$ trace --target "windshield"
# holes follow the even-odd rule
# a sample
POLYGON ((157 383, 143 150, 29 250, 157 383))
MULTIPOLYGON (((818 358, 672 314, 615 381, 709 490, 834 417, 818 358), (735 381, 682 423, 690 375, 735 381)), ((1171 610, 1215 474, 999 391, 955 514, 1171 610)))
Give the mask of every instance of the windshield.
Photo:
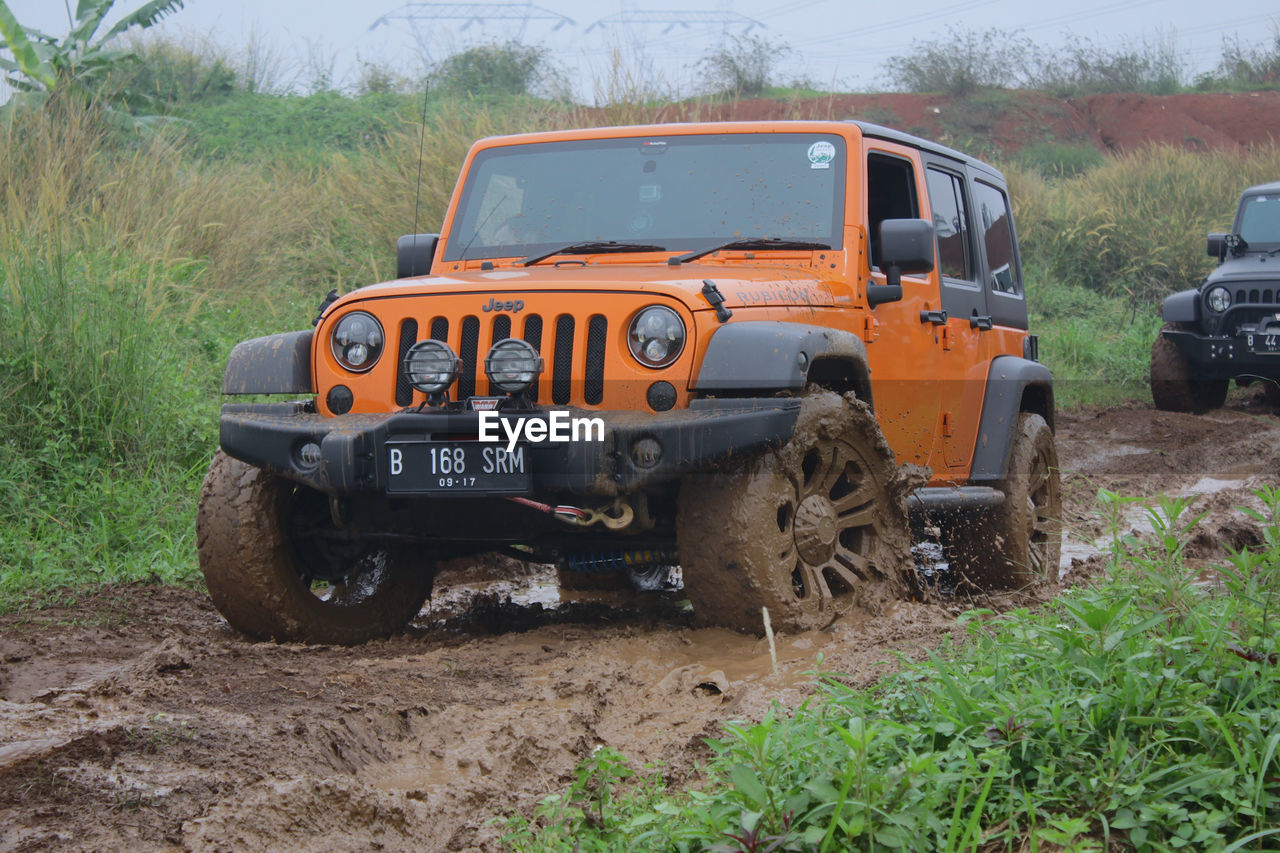
POLYGON ((538 255, 561 246, 588 241, 612 241, 660 246, 667 251, 689 250, 745 237, 765 237, 820 242, 839 249, 846 159, 844 140, 836 134, 721 134, 549 142, 488 149, 477 154, 468 175, 444 260, 538 255))
POLYGON ((1280 194, 1247 196, 1244 200, 1240 215, 1239 234, 1251 247, 1260 244, 1280 244, 1280 194))

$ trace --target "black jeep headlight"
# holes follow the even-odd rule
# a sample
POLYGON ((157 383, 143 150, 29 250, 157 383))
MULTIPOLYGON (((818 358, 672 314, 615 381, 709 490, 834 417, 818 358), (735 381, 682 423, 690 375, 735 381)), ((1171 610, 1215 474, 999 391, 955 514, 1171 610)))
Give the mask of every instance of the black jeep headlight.
POLYGON ((459 359, 445 343, 431 339, 416 342, 408 351, 403 362, 403 368, 405 375, 412 386, 428 394, 435 394, 445 390, 454 382, 459 370, 459 359))
POLYGON ((653 368, 667 367, 679 357, 685 344, 686 334, 684 323, 676 312, 666 306, 654 305, 645 308, 638 313, 631 322, 628 335, 628 345, 631 353, 641 364, 653 368))
POLYGON ((385 337, 382 326, 376 318, 364 311, 354 311, 345 316, 335 325, 331 339, 331 350, 338 363, 347 370, 356 373, 366 372, 376 364, 382 354, 385 337))
POLYGON ((1225 312, 1231 305, 1231 299, 1229 291, 1225 287, 1219 286, 1215 286, 1209 290, 1206 296, 1206 301, 1210 309, 1217 313, 1225 312))
POLYGON ((532 345, 521 339, 508 338, 497 343, 490 350, 485 360, 485 372, 494 388, 507 393, 519 393, 524 391, 537 380, 543 369, 543 360, 532 345))

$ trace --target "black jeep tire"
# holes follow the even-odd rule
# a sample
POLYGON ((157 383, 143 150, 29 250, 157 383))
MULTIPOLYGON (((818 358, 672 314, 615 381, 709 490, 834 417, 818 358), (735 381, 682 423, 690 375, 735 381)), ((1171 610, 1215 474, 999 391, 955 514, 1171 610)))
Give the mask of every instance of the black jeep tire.
POLYGON ((1039 414, 1021 413, 1016 425, 1005 478, 996 485, 1006 495, 1002 504, 976 518, 969 517, 946 524, 950 547, 949 556, 953 569, 981 588, 1016 588, 1039 582, 1057 583, 1061 551, 1062 513, 1060 474, 1053 431, 1039 414))
POLYGON ((749 634, 763 632, 762 608, 767 608, 773 627, 793 633, 824 626, 855 604, 876 612, 889 599, 903 597, 907 588, 904 570, 910 563, 910 537, 904 496, 898 487, 896 462, 869 408, 855 398, 820 389, 806 393, 792 438, 784 447, 738 463, 726 470, 689 475, 682 484, 677 511, 677 540, 685 588, 700 624, 726 626, 749 634))
POLYGON ((430 593, 434 577, 434 564, 416 562, 406 549, 357 540, 343 541, 329 516, 326 496, 218 452, 202 486, 197 518, 198 558, 214 605, 232 627, 256 639, 351 645, 402 631, 419 610, 430 593), (342 580, 318 586, 310 578, 329 577, 344 573, 342 580))
POLYGON ((1158 410, 1199 414, 1221 407, 1226 397, 1229 381, 1225 379, 1195 379, 1192 375, 1192 368, 1189 361, 1173 342, 1164 337, 1163 330, 1186 330, 1186 326, 1182 324, 1166 324, 1153 342, 1150 369, 1150 383, 1153 400, 1158 410))

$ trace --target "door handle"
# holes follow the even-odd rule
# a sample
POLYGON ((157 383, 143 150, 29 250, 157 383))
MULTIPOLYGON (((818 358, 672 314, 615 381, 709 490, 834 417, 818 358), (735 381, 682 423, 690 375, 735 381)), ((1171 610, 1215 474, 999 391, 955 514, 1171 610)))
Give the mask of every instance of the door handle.
POLYGON ((984 331, 993 329, 993 324, 991 316, 987 315, 985 316, 979 315, 975 312, 970 318, 970 327, 984 331))
POLYGON ((945 310, 939 311, 928 311, 922 310, 920 313, 920 323, 929 323, 933 325, 945 325, 948 321, 948 315, 945 310))

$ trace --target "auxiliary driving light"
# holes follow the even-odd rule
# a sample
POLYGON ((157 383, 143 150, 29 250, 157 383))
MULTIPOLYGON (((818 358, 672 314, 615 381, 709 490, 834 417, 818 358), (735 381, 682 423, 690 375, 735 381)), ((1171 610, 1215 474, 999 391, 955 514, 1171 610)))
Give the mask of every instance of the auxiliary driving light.
POLYGON ((1225 312, 1231 305, 1231 299, 1229 291, 1225 287, 1217 286, 1209 290, 1207 297, 1207 302, 1209 306, 1214 312, 1219 313, 1225 312))
POLYGON ((543 360, 532 345, 522 339, 508 338, 494 344, 485 359, 485 371, 493 388, 508 393, 521 393, 532 385, 543 371, 543 360))
POLYGON ((684 323, 676 312, 666 306, 654 305, 641 310, 631 322, 628 335, 628 346, 631 353, 642 365, 653 368, 666 367, 675 361, 683 351, 686 333, 684 323))
POLYGON ((354 311, 343 317, 334 328, 331 341, 331 350, 335 358, 343 368, 351 372, 360 373, 366 372, 376 364, 381 355, 385 338, 381 324, 372 315, 362 311, 354 311))
POLYGON ((459 370, 459 359, 447 345, 440 341, 430 339, 416 342, 409 350, 403 361, 403 370, 410 384, 417 389, 429 395, 438 393, 446 389, 454 382, 459 370))

